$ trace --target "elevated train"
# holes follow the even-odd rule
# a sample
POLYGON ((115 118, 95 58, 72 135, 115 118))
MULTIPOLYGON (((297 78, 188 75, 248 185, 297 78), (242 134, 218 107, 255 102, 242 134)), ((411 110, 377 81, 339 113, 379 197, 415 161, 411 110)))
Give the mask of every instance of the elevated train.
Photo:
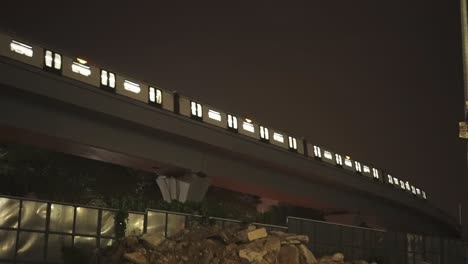
POLYGON ((151 84, 139 81, 114 72, 108 69, 100 68, 90 64, 85 60, 68 56, 55 51, 40 47, 19 39, 0 33, 0 55, 41 69, 47 72, 75 80, 116 94, 134 99, 146 104, 224 129, 240 135, 252 138, 274 147, 281 148, 297 155, 302 155, 311 159, 320 161, 351 172, 364 177, 377 183, 387 184, 419 199, 427 200, 427 195, 423 190, 402 179, 393 176, 385 171, 324 148, 310 143, 305 139, 296 137, 290 134, 258 124, 247 118, 220 110, 174 92, 168 91, 151 84))

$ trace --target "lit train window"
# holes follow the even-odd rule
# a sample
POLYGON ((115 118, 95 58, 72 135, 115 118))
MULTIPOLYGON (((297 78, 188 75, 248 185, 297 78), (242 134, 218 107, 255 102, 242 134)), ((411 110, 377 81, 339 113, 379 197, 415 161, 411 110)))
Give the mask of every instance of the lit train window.
POLYGON ((420 189, 418 188, 416 188, 416 191, 417 195, 420 195, 421 193, 420 189))
POLYGON ((400 185, 401 189, 405 190, 406 188, 405 187, 405 183, 402 181, 400 181, 400 185))
POLYGON ((328 151, 324 151, 324 158, 331 160, 333 160, 333 156, 331 152, 328 151))
POLYGON ((411 190, 413 194, 416 194, 416 188, 413 186, 411 186, 411 190))
POLYGON ((273 138, 276 142, 277 141, 281 143, 284 143, 284 137, 283 135, 276 132, 274 132, 273 134, 273 138))
POLYGON ((393 177, 391 175, 387 175, 388 179, 388 182, 391 184, 393 184, 393 177))
POLYGON ((370 173, 370 167, 369 167, 365 165, 363 167, 363 172, 366 173, 370 173))
POLYGON ((28 57, 33 57, 33 51, 32 47, 23 43, 13 40, 12 41, 10 44, 10 50, 19 54, 24 55, 28 57))
POLYGON ((405 184, 406 190, 411 191, 411 189, 410 185, 408 181, 406 181, 405 184))
POLYGON ((421 191, 422 195, 423 198, 426 199, 427 199, 426 193, 423 191, 421 191))
POLYGON ((75 62, 74 60, 71 67, 72 71, 73 72, 87 77, 91 75, 91 70, 89 66, 87 65, 87 61, 83 60, 78 58, 75 62))
POLYGON ((352 161, 351 161, 349 157, 346 157, 344 163, 345 165, 349 167, 353 167, 352 161))
POLYGON ((249 120, 247 120, 243 122, 242 128, 247 131, 253 133, 255 132, 255 128, 253 124, 249 123, 252 121, 249 120))
POLYGON ((101 70, 101 85, 104 87, 108 87, 114 89, 115 87, 115 82, 116 82, 115 78, 115 74, 111 72, 109 72, 105 70, 101 70))
POLYGON ((238 128, 237 119, 238 118, 232 115, 228 114, 228 126, 229 128, 237 130, 238 128))
POLYGON ((220 112, 219 112, 209 109, 208 113, 208 117, 211 119, 218 121, 221 121, 222 117, 221 119, 221 115, 220 112))
POLYGON ((373 168, 373 174, 374 178, 379 179, 379 173, 377 169, 375 168, 373 168))
POLYGON ((153 103, 160 105, 162 104, 162 93, 160 89, 157 89, 153 87, 149 87, 149 100, 152 104, 153 103))
POLYGON ((197 103, 192 101, 191 104, 191 113, 192 117, 194 117, 201 118, 202 116, 202 107, 200 103, 197 103))
POLYGON ((124 89, 131 92, 138 94, 141 92, 141 89, 139 84, 126 80, 124 82, 124 89))
POLYGON ((318 158, 321 158, 321 151, 320 147, 316 146, 314 146, 314 156, 318 158))
POLYGON ((269 138, 269 132, 268 128, 261 126, 260 127, 260 135, 261 139, 267 140, 268 142, 269 138))
POLYGON ((395 177, 393 177, 393 181, 395 185, 399 185, 399 180, 395 177))
POLYGON ((297 142, 296 138, 290 136, 288 137, 289 141, 289 148, 293 150, 297 150, 297 142))
POLYGON ((335 154, 335 159, 337 164, 339 165, 343 165, 343 163, 341 155, 337 154, 335 154))
POLYGON ((362 172, 362 168, 360 163, 356 161, 355 162, 356 171, 361 172, 362 172))
POLYGON ((59 70, 58 71, 62 69, 62 57, 60 54, 53 52, 49 50, 46 50, 44 60, 46 68, 57 70, 59 70))

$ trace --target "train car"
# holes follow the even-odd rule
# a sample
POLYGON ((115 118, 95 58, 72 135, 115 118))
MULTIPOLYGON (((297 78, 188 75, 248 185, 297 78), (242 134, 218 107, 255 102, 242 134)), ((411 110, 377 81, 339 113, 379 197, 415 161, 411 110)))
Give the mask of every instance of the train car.
POLYGON ((0 34, 0 55, 37 67, 42 69, 44 66, 44 49, 17 38, 14 38, 6 35, 0 34))

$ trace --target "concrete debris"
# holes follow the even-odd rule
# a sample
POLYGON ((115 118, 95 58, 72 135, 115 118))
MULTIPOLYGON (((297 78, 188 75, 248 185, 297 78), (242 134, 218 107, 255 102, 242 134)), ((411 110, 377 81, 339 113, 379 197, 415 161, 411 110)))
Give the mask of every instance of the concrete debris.
POLYGON ((267 231, 264 227, 233 225, 223 228, 216 226, 207 226, 198 224, 183 230, 166 239, 162 234, 155 233, 138 236, 129 236, 112 246, 98 251, 94 259, 98 259, 100 264, 185 264, 282 264, 369 264, 365 261, 345 262, 345 256, 338 252, 332 256, 325 256, 317 260, 313 253, 309 249, 308 244, 310 240, 308 236, 291 234, 279 231, 267 231))

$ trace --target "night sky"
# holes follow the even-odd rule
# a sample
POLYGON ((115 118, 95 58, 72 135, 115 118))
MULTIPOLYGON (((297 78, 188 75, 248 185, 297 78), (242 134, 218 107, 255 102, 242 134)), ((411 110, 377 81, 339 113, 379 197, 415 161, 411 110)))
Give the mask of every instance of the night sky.
POLYGON ((3 30, 89 60, 93 63, 157 85, 164 89, 174 90, 224 110, 250 117, 257 122, 307 138, 311 142, 388 170, 397 177, 408 180, 426 190, 432 202, 455 216, 459 200, 464 201, 464 221, 468 227, 468 202, 465 142, 458 138, 458 122, 463 120, 463 84, 459 1, 377 1, 373 0, 337 1, 249 1, 129 1, 125 3, 98 1, 88 4, 81 1, 4 1, 0 25, 3 30))

